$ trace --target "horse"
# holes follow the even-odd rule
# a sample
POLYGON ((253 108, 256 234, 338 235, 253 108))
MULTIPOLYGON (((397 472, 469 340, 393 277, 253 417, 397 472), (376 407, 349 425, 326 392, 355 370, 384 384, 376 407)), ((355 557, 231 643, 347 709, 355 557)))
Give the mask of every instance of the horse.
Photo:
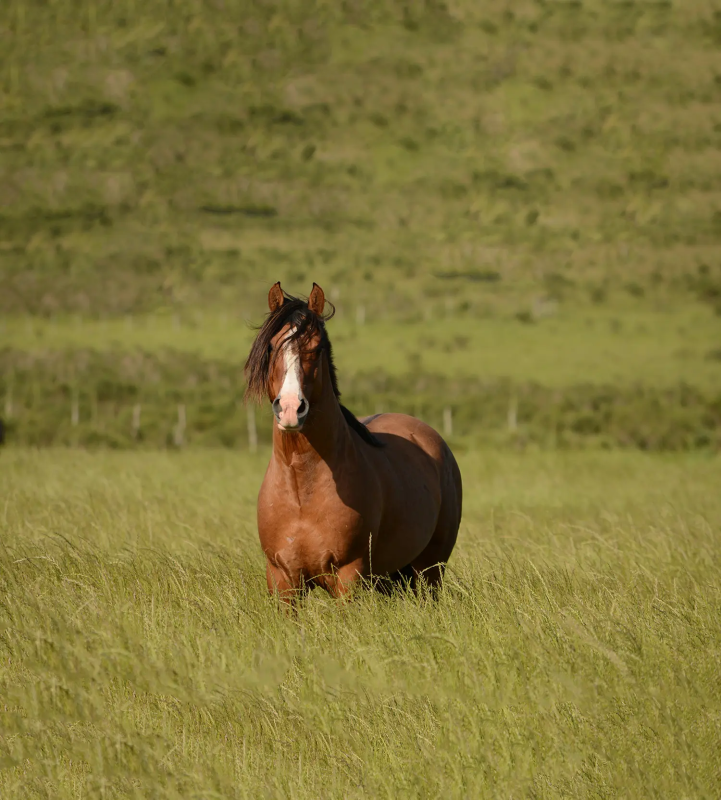
POLYGON ((319 586, 335 597, 345 596, 359 581, 389 578, 393 587, 402 581, 418 590, 424 582, 434 594, 442 584, 445 567, 457 539, 462 510, 462 478, 456 459, 439 433, 421 420, 402 413, 380 413, 360 420, 342 405, 331 344, 325 326, 336 311, 315 282, 307 300, 287 294, 276 281, 268 293, 268 315, 258 331, 245 365, 246 400, 270 401, 274 418, 272 454, 258 495, 257 522, 261 547, 265 555, 268 592, 290 602, 309 588, 319 586))

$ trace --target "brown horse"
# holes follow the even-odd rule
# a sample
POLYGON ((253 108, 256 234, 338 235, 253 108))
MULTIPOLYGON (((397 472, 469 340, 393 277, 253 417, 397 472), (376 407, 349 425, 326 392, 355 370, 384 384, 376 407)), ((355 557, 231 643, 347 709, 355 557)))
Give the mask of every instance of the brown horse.
POLYGON ((290 600, 301 588, 319 585, 335 596, 343 595, 358 579, 374 576, 407 579, 415 586, 420 575, 433 589, 441 583, 445 566, 456 541, 462 510, 462 479, 454 456, 441 436, 424 422, 404 414, 384 413, 359 421, 341 404, 331 346, 324 324, 334 311, 324 316, 325 300, 323 290, 315 284, 307 301, 285 294, 278 282, 269 290, 269 313, 256 338, 245 366, 247 397, 261 401, 266 396, 274 412, 273 451, 259 495, 257 512, 260 541, 267 558, 268 590, 290 600))

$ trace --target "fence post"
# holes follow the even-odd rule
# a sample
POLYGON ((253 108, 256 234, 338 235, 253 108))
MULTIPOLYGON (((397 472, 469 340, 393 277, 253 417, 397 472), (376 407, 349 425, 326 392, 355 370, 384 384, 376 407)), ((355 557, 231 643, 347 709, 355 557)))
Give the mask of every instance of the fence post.
POLYGON ((517 395, 513 394, 509 401, 507 420, 508 428, 511 431, 516 431, 518 426, 517 422, 518 400, 517 395))
POLYGON ((173 432, 175 446, 181 448, 184 444, 184 440, 186 425, 186 413, 184 404, 179 404, 177 409, 178 413, 178 421, 173 432))
POLYGON ((6 391, 5 401, 4 408, 4 414, 6 419, 10 419, 13 415, 13 390, 12 375, 10 381, 8 384, 6 391))
POLYGON ((71 426, 76 427, 79 423, 79 394, 77 388, 74 388, 71 401, 71 426))
POLYGON ((452 411, 451 407, 446 406, 443 411, 443 428, 445 436, 452 436, 453 432, 453 428, 452 411))
POLYGON ((132 426, 133 438, 138 439, 140 434, 141 412, 141 403, 136 403, 133 408, 132 421, 132 426))
POLYGON ((255 415, 255 407, 251 405, 247 407, 247 425, 249 449, 251 453, 256 453, 258 448, 258 440, 255 415))

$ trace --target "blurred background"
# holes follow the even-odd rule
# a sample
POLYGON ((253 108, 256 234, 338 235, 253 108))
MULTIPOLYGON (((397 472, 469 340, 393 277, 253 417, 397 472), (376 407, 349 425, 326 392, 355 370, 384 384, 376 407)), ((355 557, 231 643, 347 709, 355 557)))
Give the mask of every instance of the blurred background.
POLYGON ((272 281, 294 294, 307 294, 316 280, 337 307, 331 333, 345 403, 358 415, 384 410, 407 410, 443 430, 460 449, 486 444, 517 447, 628 447, 655 450, 719 449, 721 435, 721 14, 707 1, 663 2, 415 0, 277 0, 5 0, 0 11, 0 410, 9 443, 143 448, 218 445, 242 449, 269 442, 270 413, 243 407, 243 365, 272 281))

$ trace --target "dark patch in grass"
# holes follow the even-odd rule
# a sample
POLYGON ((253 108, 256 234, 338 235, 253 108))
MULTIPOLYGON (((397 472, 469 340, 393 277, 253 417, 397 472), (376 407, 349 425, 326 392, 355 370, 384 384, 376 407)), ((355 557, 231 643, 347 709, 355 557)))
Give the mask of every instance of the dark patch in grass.
POLYGON ((710 20, 701 20, 700 23, 701 28, 707 38, 708 37, 713 44, 721 45, 721 10, 715 10, 710 20))
POLYGON ((554 170, 547 168, 539 168, 527 172, 523 177, 509 173, 504 173, 497 170, 475 170, 472 174, 473 183, 478 187, 493 191, 515 191, 526 192, 532 189, 539 191, 554 186, 556 180, 554 170))
POLYGON ((628 172, 628 181, 631 187, 647 191, 658 190, 668 188, 669 184, 669 179, 665 176, 657 173, 649 169, 642 169, 628 172))
POLYGON ((134 272, 140 274, 151 275, 160 273, 163 267, 162 262, 157 258, 142 254, 138 254, 132 258, 131 262, 134 272))
POLYGON ((176 81, 187 88, 192 88, 196 86, 197 80, 194 75, 187 71, 182 71, 177 73, 175 77, 176 81))
POLYGON ((605 303, 607 299, 607 293, 606 289, 602 286, 594 286, 589 289, 589 297, 592 302, 599 305, 605 303))
POLYGON ((439 186, 440 193, 443 198, 450 200, 464 198, 468 193, 468 188, 464 183, 449 178, 440 181, 439 186))
POLYGON ((18 152, 26 149, 26 141, 18 139, 16 140, 0 140, 0 152, 5 151, 14 151, 18 152))
POLYGON ((401 59, 396 63, 395 68, 396 75, 400 78, 405 79, 418 79, 423 73, 423 67, 418 63, 405 59, 401 59))
POLYGON ((599 198, 606 199, 616 199, 622 197, 625 193, 625 189, 621 184, 610 179, 600 179, 595 186, 595 191, 599 198))
POLYGON ((556 138, 555 143, 557 147, 562 150, 569 152, 574 152, 576 149, 576 143, 571 139, 567 136, 563 135, 556 138))
POLYGON ((246 121, 240 117, 224 114, 218 114, 215 119, 215 126, 219 133, 226 135, 235 135, 243 131, 246 126, 246 121))
POLYGON ((420 150, 420 145, 418 141, 410 136, 405 137, 401 138, 399 143, 402 148, 410 152, 416 152, 420 150))
POLYGON ((532 81, 535 86, 543 91, 553 91, 553 83, 545 76, 537 76, 532 81))
POLYGON ((472 178, 475 185, 492 190, 507 190, 526 191, 530 188, 528 182, 522 178, 516 175, 500 172, 496 170, 477 170, 472 173, 472 178))
POLYGON ((633 296, 639 298, 645 295, 645 288, 635 281, 632 281, 625 284, 625 288, 628 293, 633 296))
POLYGON ((446 42, 455 38, 463 28, 460 22, 454 18, 443 0, 425 0, 424 4, 416 3, 408 3, 403 5, 402 16, 402 26, 411 33, 421 33, 433 41, 440 42, 446 42))
POLYGON ((264 105, 252 106, 247 110, 251 119, 268 124, 275 125, 287 125, 302 126, 305 122, 304 118, 298 113, 290 109, 278 108, 269 104, 262 104, 264 105))
POLYGON ((721 271, 717 271, 715 275, 707 264, 700 264, 697 269, 697 275, 687 275, 686 280, 687 286, 695 295, 699 301, 710 305, 716 313, 721 315, 721 271))
POLYGON ((536 209, 530 209, 525 216, 525 222, 527 226, 531 226, 535 225, 539 217, 540 212, 536 209))
POLYGON ((492 283, 499 282, 502 278, 501 274, 497 271, 493 270, 467 270, 463 271, 447 271, 434 273, 434 277, 447 280, 468 280, 474 282, 481 282, 492 283))
POLYGON ((249 217, 269 218, 278 216, 278 212, 276 208, 272 206, 262 205, 252 205, 238 206, 230 204, 205 204, 199 207, 199 210, 206 213, 218 215, 232 215, 236 214, 249 217))
POLYGON ((321 102, 317 103, 313 103, 303 107, 304 118, 309 119, 318 120, 330 118, 332 110, 330 105, 325 102, 321 102))
POLYGON ((81 206, 56 209, 44 208, 32 208, 18 216, 4 215, 0 214, 0 231, 25 235, 29 232, 44 228, 49 230, 52 235, 61 235, 68 227, 86 229, 95 225, 112 226, 112 218, 106 206, 89 203, 81 206))
POLYGON ((220 67, 219 63, 215 60, 209 58, 205 58, 202 62, 200 66, 201 71, 205 76, 209 76, 219 71, 220 67))
POLYGON ((552 272, 544 275, 543 281, 544 287, 549 297, 556 300, 560 300, 564 298, 567 291, 575 287, 575 282, 559 272, 552 272))
POLYGON ((384 128, 388 127, 389 123, 389 119, 383 114, 378 112, 374 112, 369 115, 370 121, 375 125, 380 128, 384 128))
POLYGON ((531 183, 537 186, 553 186, 556 182, 556 177, 554 171, 549 168, 539 168, 537 169, 531 170, 526 173, 526 179, 531 183))
POLYGON ((67 105, 52 107, 42 114, 45 118, 50 120, 68 117, 79 117, 88 120, 111 116, 119 112, 121 108, 115 104, 110 102, 87 99, 76 105, 67 105))

